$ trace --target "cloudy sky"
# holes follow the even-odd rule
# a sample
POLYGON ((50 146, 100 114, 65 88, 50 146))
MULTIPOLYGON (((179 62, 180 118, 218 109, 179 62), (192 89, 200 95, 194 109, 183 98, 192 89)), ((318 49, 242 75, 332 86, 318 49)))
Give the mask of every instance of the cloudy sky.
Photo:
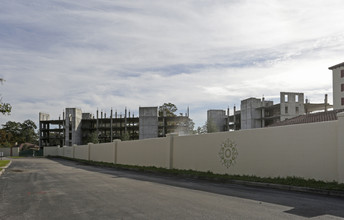
POLYGON ((240 100, 250 97, 262 97, 279 102, 279 92, 302 92, 313 102, 323 102, 325 92, 329 94, 329 99, 332 104, 332 81, 331 72, 328 67, 344 61, 344 0, 259 0, 178 0, 174 1, 160 0, 85 0, 81 1, 53 0, 0 0, 0 78, 7 80, 0 88, 0 92, 4 102, 12 103, 13 109, 11 116, 0 116, 1 125, 9 120, 20 121, 28 119, 38 122, 38 112, 50 113, 52 119, 57 119, 65 107, 79 107, 85 112, 95 113, 97 108, 109 113, 111 108, 123 114, 125 106, 137 115, 139 106, 157 106, 170 101, 178 106, 178 112, 185 113, 188 105, 190 109, 190 116, 199 127, 205 123, 207 110, 240 107, 240 100))

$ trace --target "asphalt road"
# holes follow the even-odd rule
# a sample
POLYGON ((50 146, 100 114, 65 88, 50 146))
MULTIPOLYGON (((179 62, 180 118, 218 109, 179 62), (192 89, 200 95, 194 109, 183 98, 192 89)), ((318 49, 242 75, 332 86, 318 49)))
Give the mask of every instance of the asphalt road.
POLYGON ((52 159, 39 158, 35 159, 13 159, 12 164, 0 178, 0 219, 91 219, 303 219, 307 218, 318 219, 344 219, 344 199, 340 198, 309 194, 243 186, 232 184, 223 184, 182 178, 162 176, 155 174, 143 174, 131 171, 125 171, 81 165, 77 163, 60 159, 52 159))

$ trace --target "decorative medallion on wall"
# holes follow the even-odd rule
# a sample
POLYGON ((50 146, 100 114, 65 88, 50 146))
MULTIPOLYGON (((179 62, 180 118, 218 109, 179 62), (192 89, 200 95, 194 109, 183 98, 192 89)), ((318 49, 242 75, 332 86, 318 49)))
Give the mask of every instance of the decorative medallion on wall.
POLYGON ((219 155, 221 162, 226 168, 230 168, 232 166, 236 163, 236 159, 238 156, 237 146, 235 142, 229 139, 226 139, 221 145, 219 155))

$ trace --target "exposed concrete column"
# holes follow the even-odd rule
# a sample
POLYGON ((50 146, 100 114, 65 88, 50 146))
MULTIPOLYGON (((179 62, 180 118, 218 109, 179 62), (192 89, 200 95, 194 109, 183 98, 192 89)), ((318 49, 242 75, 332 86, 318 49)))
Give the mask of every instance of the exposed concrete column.
POLYGON ((262 128, 265 127, 265 99, 263 96, 262 100, 262 104, 261 115, 261 126, 262 128))
MULTIPOLYGON (((43 136, 46 137, 47 137, 45 132, 44 135, 42 129, 47 129, 45 126, 44 128, 45 124, 41 121, 46 121, 50 120, 50 116, 49 114, 40 112, 39 115, 39 146, 42 147, 43 147, 43 143, 42 140, 43 136)), ((49 139, 48 140, 49 142, 49 139)))
POLYGON ((167 133, 166 138, 168 138, 169 144, 168 153, 167 151, 168 155, 168 161, 167 168, 169 169, 173 169, 173 162, 174 146, 174 139, 177 135, 178 137, 178 133, 170 133, 172 134, 168 134, 167 133))
POLYGON ((236 130, 236 107, 234 104, 233 115, 233 119, 234 125, 233 129, 236 130))
POLYGON ((225 110, 208 110, 207 113, 207 119, 208 133, 215 132, 221 132, 226 130, 226 114, 225 110))
POLYGON ((65 122, 66 126, 65 127, 66 131, 65 140, 65 144, 69 146, 73 146, 73 144, 81 145, 82 141, 82 134, 81 127, 82 117, 82 113, 81 109, 75 108, 66 108, 66 117, 65 122))
POLYGON ((162 132, 162 136, 165 137, 166 137, 167 132, 166 125, 167 127, 166 118, 166 112, 164 108, 162 112, 163 113, 162 116, 163 123, 161 124, 163 125, 162 132))
POLYGON ((327 112, 328 96, 329 95, 325 94, 325 99, 324 100, 325 104, 324 102, 325 106, 325 112, 327 112))
POLYGON ((113 142, 114 155, 113 159, 114 157, 114 159, 113 163, 116 164, 117 164, 118 152, 117 154, 118 150, 118 145, 120 144, 121 140, 119 139, 115 139, 113 142))
POLYGON ((111 131, 110 136, 110 140, 112 143, 113 139, 113 110, 111 107, 110 120, 110 133, 111 131))
POLYGON ((124 129, 124 135, 127 135, 127 108, 125 108, 124 122, 125 126, 124 124, 125 131, 124 129))
POLYGON ((226 124, 226 131, 229 131, 229 126, 230 120, 229 118, 230 114, 230 110, 228 106, 227 111, 226 124))
POLYGON ((96 115, 96 130, 97 138, 99 138, 99 118, 97 117, 99 117, 98 113, 99 115, 99 112, 97 108, 96 115))
POLYGON ((157 138, 158 136, 158 107, 140 107, 139 110, 139 139, 153 138, 157 138))
POLYGON ((39 119, 39 146, 40 148, 43 147, 42 140, 42 127, 43 129, 41 119, 39 119))
POLYGON ((62 143, 60 143, 62 147, 63 146, 66 145, 66 141, 65 143, 66 137, 66 126, 65 115, 65 111, 63 111, 62 121, 63 133, 62 143))
POLYGON ((337 143, 337 163, 338 181, 340 183, 344 183, 344 112, 342 112, 337 114, 338 120, 338 124, 337 143))

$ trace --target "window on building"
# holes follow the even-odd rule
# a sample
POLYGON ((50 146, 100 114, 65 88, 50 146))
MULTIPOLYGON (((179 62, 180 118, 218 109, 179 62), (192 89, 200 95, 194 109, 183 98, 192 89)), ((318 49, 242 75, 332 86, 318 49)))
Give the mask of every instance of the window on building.
POLYGON ((295 110, 296 114, 299 114, 299 107, 296 107, 295 110))
POLYGON ((343 93, 344 89, 344 84, 341 84, 341 90, 343 93))
POLYGON ((299 102, 299 95, 295 95, 295 102, 299 102))
POLYGON ((285 94, 284 99, 285 102, 288 102, 288 94, 285 94))
POLYGON ((341 78, 344 78, 344 70, 341 70, 341 78))
POLYGON ((344 98, 341 98, 341 105, 344 106, 344 98))
POLYGON ((265 117, 269 117, 270 116, 269 111, 265 111, 264 113, 265 117))
POLYGON ((286 105, 285 110, 285 114, 288 114, 288 107, 286 105))

